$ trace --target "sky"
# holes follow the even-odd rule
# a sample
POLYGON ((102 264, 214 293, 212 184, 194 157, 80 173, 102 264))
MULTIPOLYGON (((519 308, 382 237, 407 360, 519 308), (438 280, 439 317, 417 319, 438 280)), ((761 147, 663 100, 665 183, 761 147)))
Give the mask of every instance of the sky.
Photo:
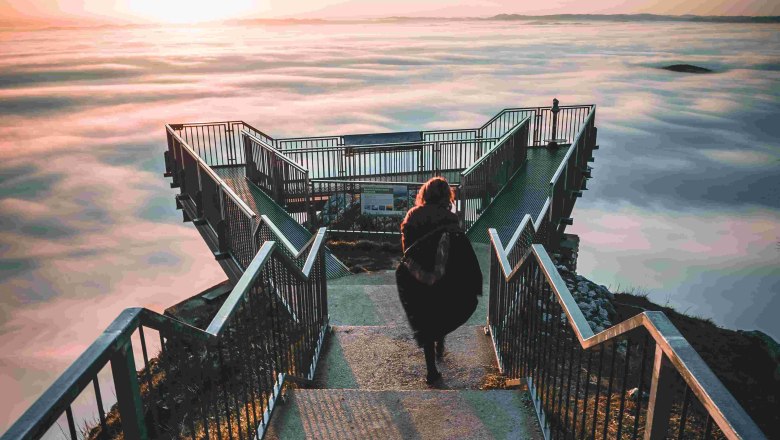
POLYGON ((646 13, 668 15, 780 15, 780 2, 767 0, 612 0, 583 1, 579 0, 554 0, 542 2, 527 0, 301 0, 228 0, 217 2, 210 0, 1 0, 0 5, 1 22, 62 22, 85 21, 136 22, 196 22, 214 20, 246 18, 356 18, 404 16, 484 17, 502 13, 535 15, 556 14, 631 14, 646 13))
MULTIPOLYGON (((0 30, 0 370, 0 433, 74 360, 124 308, 140 306, 160 311, 226 278, 193 226, 181 222, 168 181, 163 178, 164 123, 243 119, 277 137, 477 127, 502 108, 547 105, 556 96, 564 104, 597 103, 600 146, 588 190, 576 205, 572 232, 581 235, 579 273, 607 286, 647 290, 654 301, 709 318, 729 328, 760 329, 780 340, 780 236, 779 181, 780 139, 780 28, 777 24, 500 22, 414 22, 270 26, 144 26, 0 30), (694 63, 717 71, 711 75, 684 75, 657 68, 672 63, 694 63)), ((36 17, 119 17, 150 3, 115 3, 101 12, 100 4, 26 3, 25 12, 36 17)), ((280 15, 336 16, 363 2, 320 4, 296 12, 270 2, 268 10, 280 15)), ((190 18, 209 9, 167 1, 168 18, 190 18)), ((490 2, 479 15, 521 11, 490 2)), ((414 3, 399 1, 388 15, 418 8, 414 3)), ((430 15, 453 5, 442 1, 428 4, 430 15)), ((246 16, 225 0, 219 10, 246 16)), ((548 8, 563 8, 563 3, 546 2, 548 8)), ((0 4, 4 19, 9 3, 0 4)))

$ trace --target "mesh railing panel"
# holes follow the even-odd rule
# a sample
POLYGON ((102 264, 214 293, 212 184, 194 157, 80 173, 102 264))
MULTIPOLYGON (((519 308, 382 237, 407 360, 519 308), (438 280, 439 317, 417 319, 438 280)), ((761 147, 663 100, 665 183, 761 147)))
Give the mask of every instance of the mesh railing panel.
POLYGON ((181 182, 180 182, 182 194, 189 196, 194 204, 198 200, 199 184, 197 160, 192 155, 186 148, 181 148, 183 163, 182 167, 183 173, 181 174, 183 178, 181 182))
POLYGON ((228 249, 242 269, 246 269, 254 256, 254 244, 252 238, 253 219, 245 214, 239 207, 237 203, 227 193, 223 193, 223 206, 228 249))
POLYGON ((216 232, 222 219, 222 214, 220 192, 219 185, 209 172, 201 172, 201 201, 204 218, 214 231, 216 232))
POLYGON ((531 246, 534 242, 536 234, 532 221, 528 221, 522 229, 519 236, 507 255, 509 262, 512 267, 516 266, 522 259, 526 257, 531 250, 531 246))
POLYGON ((215 166, 237 164, 237 158, 236 145, 241 145, 234 143, 230 122, 221 122, 223 123, 200 124, 187 124, 180 126, 176 126, 180 131, 180 135, 185 142, 210 166, 215 166))
POLYGON ((285 149, 279 150, 292 160, 308 170, 311 178, 337 178, 345 175, 344 164, 344 147, 337 147, 333 148, 307 149, 285 149))
POLYGON ((245 160, 242 144, 242 132, 247 132, 269 144, 274 145, 274 139, 252 126, 241 121, 183 124, 175 124, 171 126, 191 148, 210 166, 222 166, 243 164, 245 160))
POLYGON ((275 146, 279 149, 284 151, 293 150, 303 150, 328 148, 342 146, 343 144, 341 137, 335 136, 328 136, 324 137, 294 138, 288 138, 276 139, 275 146))
MULTIPOLYGON (((586 349, 582 347, 566 314, 535 256, 526 259, 517 275, 506 281, 494 254, 491 263, 491 296, 489 319, 491 332, 502 371, 510 377, 526 379, 544 429, 548 431, 550 438, 582 438, 627 439, 644 438, 644 432, 648 427, 648 411, 656 343, 646 328, 640 327, 586 349)), ((725 437, 679 373, 674 369, 662 387, 667 399, 671 399, 668 421, 660 438, 704 439, 725 437)))
POLYGON ((473 140, 478 138, 478 131, 475 129, 467 129, 465 130, 448 130, 426 131, 422 133, 424 141, 446 141, 469 140, 473 140))
POLYGON ((477 131, 478 135, 483 138, 492 137, 500 137, 507 132, 518 122, 530 116, 529 145, 536 146, 546 145, 548 140, 559 139, 558 143, 566 144, 571 143, 593 106, 561 106, 554 124, 552 108, 548 107, 509 109, 503 110, 477 131))
POLYGON ((309 221, 310 201, 309 172, 291 159, 281 153, 276 149, 250 136, 245 136, 244 141, 245 154, 247 158, 246 169, 246 177, 261 189, 280 205, 301 224, 305 224, 309 221))
POLYGON ((527 145, 528 119, 513 128, 514 132, 506 137, 476 163, 461 174, 459 193, 460 213, 465 229, 469 229, 502 188, 508 183, 510 179, 526 159, 527 145))

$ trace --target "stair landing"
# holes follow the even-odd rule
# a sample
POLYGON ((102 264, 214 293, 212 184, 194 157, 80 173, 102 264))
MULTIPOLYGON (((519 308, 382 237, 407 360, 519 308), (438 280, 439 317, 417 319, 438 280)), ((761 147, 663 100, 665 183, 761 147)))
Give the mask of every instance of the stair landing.
MULTIPOLYGON (((285 400, 275 408, 265 439, 542 439, 535 413, 526 390, 504 388, 505 381, 497 366, 490 337, 484 333, 487 296, 483 296, 472 318, 463 326, 446 337, 444 358, 437 363, 443 378, 434 388, 425 383, 426 368, 423 353, 414 340, 399 300, 392 270, 350 276, 328 281, 328 303, 332 330, 327 336, 312 385, 307 389, 288 389, 285 400)), ((485 247, 478 247, 477 253, 488 251, 485 247)))

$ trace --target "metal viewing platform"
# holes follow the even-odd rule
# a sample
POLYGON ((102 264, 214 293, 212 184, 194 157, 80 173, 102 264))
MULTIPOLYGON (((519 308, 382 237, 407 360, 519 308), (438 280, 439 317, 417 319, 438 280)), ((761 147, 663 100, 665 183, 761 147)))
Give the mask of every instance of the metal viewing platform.
POLYGON ((562 106, 555 99, 550 107, 508 108, 477 128, 311 137, 275 138, 242 121, 167 124, 166 170, 185 221, 193 222, 229 280, 195 297, 209 312, 195 322, 140 308, 126 309, 3 436, 2 440, 47 438, 61 434, 70 439, 223 438, 469 438, 762 439, 763 433, 664 314, 647 311, 595 334, 560 275, 553 259, 562 247, 576 199, 586 190, 597 140, 596 105, 562 106), (398 377, 398 366, 414 371, 417 346, 398 335, 405 330, 392 272, 353 275, 325 246, 327 236, 397 240, 400 222, 423 182, 434 176, 446 176, 456 194, 455 210, 470 239, 490 255, 485 275, 486 302, 481 300, 477 320, 448 336, 448 356, 441 360, 453 375, 447 390, 432 390, 398 377), (521 389, 484 390, 484 368, 494 368, 505 383, 521 389), (84 395, 98 414, 86 423, 77 420, 84 395), (526 416, 520 394, 534 404, 526 416), (114 392, 116 405, 106 400, 106 386, 114 392), (291 397, 278 409, 283 393, 291 397))

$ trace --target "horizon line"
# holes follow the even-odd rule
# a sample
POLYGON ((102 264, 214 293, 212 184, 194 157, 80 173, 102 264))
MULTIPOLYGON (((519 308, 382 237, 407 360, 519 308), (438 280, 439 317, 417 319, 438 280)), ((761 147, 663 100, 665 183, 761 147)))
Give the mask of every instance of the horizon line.
MULTIPOLYGON (((367 21, 474 21, 514 21, 551 19, 566 21, 586 20, 603 21, 666 21, 687 22, 765 24, 780 23, 780 15, 733 15, 661 14, 645 13, 623 14, 542 14, 538 15, 502 13, 489 16, 393 16, 335 17, 268 17, 234 18, 202 21, 190 23, 179 23, 174 25, 243 24, 259 23, 274 24, 336 24, 363 23, 367 21)), ((172 25, 151 20, 131 19, 105 19, 82 17, 64 17, 60 19, 41 18, 0 20, 0 28, 75 28, 117 26, 127 27, 138 26, 155 26, 161 24, 172 25)))

